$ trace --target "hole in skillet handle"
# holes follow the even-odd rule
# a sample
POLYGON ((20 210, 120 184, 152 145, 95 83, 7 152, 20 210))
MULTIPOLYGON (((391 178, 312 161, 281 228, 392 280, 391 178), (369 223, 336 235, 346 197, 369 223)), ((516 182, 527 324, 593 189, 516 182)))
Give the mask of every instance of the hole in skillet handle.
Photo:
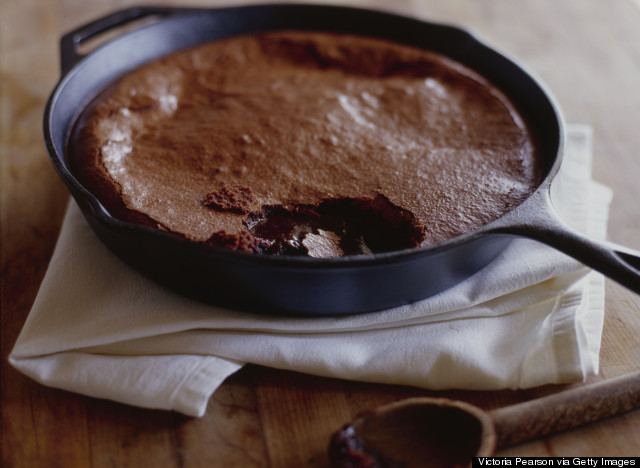
POLYGON ((61 72, 63 76, 76 64, 89 53, 116 37, 125 33, 160 21, 169 16, 178 13, 179 9, 168 7, 134 7, 129 9, 121 10, 87 24, 64 35, 60 42, 61 72))

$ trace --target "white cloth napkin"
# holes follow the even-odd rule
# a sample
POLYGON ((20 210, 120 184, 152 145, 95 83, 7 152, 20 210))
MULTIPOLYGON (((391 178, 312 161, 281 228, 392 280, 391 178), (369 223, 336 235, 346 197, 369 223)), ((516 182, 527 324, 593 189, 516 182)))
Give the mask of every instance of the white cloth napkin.
MULTIPOLYGON (((604 308, 603 278, 562 254, 528 239, 516 239, 497 260, 473 277, 451 289, 424 301, 382 312, 339 318, 287 318, 248 314, 217 308, 184 298, 159 287, 124 264, 102 245, 87 225, 75 203, 71 202, 49 267, 31 311, 9 359, 19 371, 46 385, 138 406, 175 410, 191 416, 203 416, 210 396, 227 376, 249 363, 333 377, 440 389, 449 388, 482 389, 520 388, 580 380, 597 372, 604 308)), ((611 191, 591 180, 591 130, 586 126, 569 126, 565 161, 554 188, 554 201, 573 227, 604 239, 611 191)))

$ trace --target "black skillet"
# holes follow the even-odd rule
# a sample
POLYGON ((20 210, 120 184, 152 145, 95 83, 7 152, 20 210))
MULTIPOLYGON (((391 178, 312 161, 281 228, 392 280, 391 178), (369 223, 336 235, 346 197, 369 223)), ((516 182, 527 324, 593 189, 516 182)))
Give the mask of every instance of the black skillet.
POLYGON ((121 259, 157 282, 184 295, 238 310, 281 313, 307 316, 348 314, 385 309, 425 298, 447 289, 476 273, 498 256, 515 236, 523 236, 547 243, 635 291, 640 293, 640 254, 618 247, 592 241, 575 232, 559 219, 550 201, 549 186, 561 162, 563 146, 563 123, 558 108, 539 82, 515 63, 460 29, 376 11, 332 6, 277 4, 215 9, 148 7, 126 9, 99 19, 64 36, 61 41, 62 76, 47 104, 44 119, 44 136, 51 159, 96 234, 121 259), (122 222, 110 216, 93 195, 70 174, 65 156, 65 140, 77 114, 101 89, 118 77, 148 61, 181 49, 227 36, 274 29, 339 31, 386 38, 440 52, 474 69, 500 87, 515 101, 538 134, 545 158, 545 177, 536 191, 523 203, 502 217, 477 230, 431 246, 392 252, 324 259, 239 253, 192 243, 163 232, 122 222), (90 39, 141 18, 154 21, 122 34, 86 55, 77 52, 90 39))

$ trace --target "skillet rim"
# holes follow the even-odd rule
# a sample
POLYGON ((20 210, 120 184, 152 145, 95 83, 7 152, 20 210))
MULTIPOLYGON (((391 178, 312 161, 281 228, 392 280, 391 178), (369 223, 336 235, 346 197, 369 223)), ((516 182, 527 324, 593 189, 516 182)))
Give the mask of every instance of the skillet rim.
MULTIPOLYGON (((472 241, 488 234, 496 234, 510 224, 510 220, 515 212, 524 212, 541 197, 550 198, 549 189, 562 161, 564 145, 564 119, 555 98, 540 78, 526 68, 518 61, 484 41, 464 27, 445 23, 428 21, 379 9, 324 4, 270 3, 225 7, 156 7, 152 6, 132 7, 116 11, 84 25, 65 35, 63 41, 79 31, 112 16, 126 12, 139 11, 148 14, 163 12, 168 14, 157 22, 121 34, 82 56, 62 72, 46 103, 44 114, 43 129, 47 150, 54 167, 69 189, 84 210, 89 207, 95 220, 111 228, 131 232, 126 234, 141 233, 159 241, 178 244, 183 248, 208 257, 222 257, 237 262, 306 269, 341 269, 384 264, 441 252, 472 241), (492 221, 478 228, 432 244, 398 250, 368 254, 348 255, 330 258, 316 258, 304 256, 259 254, 232 250, 191 241, 178 235, 120 220, 110 214, 93 193, 81 184, 71 173, 64 157, 60 154, 53 141, 52 129, 54 108, 67 83, 86 66, 87 60, 122 41, 129 40, 131 36, 148 28, 161 27, 165 22, 203 13, 262 10, 284 11, 291 8, 340 12, 349 12, 353 14, 376 14, 402 21, 409 21, 420 27, 445 29, 468 41, 468 46, 494 56, 511 67, 543 96, 546 104, 554 117, 557 143, 554 156, 542 155, 545 160, 544 174, 535 190, 519 204, 492 221)), ((79 113, 86 107, 86 102, 71 119, 66 131, 62 153, 66 153, 66 141, 79 113)), ((492 81, 484 72, 464 61, 438 50, 443 54, 474 70, 492 81)), ((515 104, 533 129, 537 130, 536 124, 532 123, 520 105, 515 104)), ((496 84, 511 100, 515 97, 501 86, 496 84)), ((358 34, 346 29, 336 29, 335 31, 358 34)), ((173 49, 172 53, 190 46, 181 46, 173 49)), ((374 36, 399 41, 390 36, 374 36)), ((407 43, 416 47, 422 47, 413 43, 407 43)), ((257 32, 252 29, 245 33, 257 32)), ((275 30, 283 28, 268 28, 275 30)))

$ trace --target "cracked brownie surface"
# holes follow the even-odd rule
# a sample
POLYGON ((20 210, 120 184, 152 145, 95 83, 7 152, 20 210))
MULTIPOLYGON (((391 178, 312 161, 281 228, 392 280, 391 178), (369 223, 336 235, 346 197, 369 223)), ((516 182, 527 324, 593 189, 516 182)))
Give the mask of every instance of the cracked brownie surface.
POLYGON ((136 69, 106 89, 83 111, 70 136, 68 147, 72 172, 116 217, 166 230, 191 240, 229 248, 276 254, 308 255, 321 257, 395 250, 434 243, 484 225, 523 201, 538 185, 541 171, 534 140, 526 123, 510 100, 487 80, 458 63, 429 51, 374 38, 316 32, 280 31, 225 39, 177 52, 136 69))

